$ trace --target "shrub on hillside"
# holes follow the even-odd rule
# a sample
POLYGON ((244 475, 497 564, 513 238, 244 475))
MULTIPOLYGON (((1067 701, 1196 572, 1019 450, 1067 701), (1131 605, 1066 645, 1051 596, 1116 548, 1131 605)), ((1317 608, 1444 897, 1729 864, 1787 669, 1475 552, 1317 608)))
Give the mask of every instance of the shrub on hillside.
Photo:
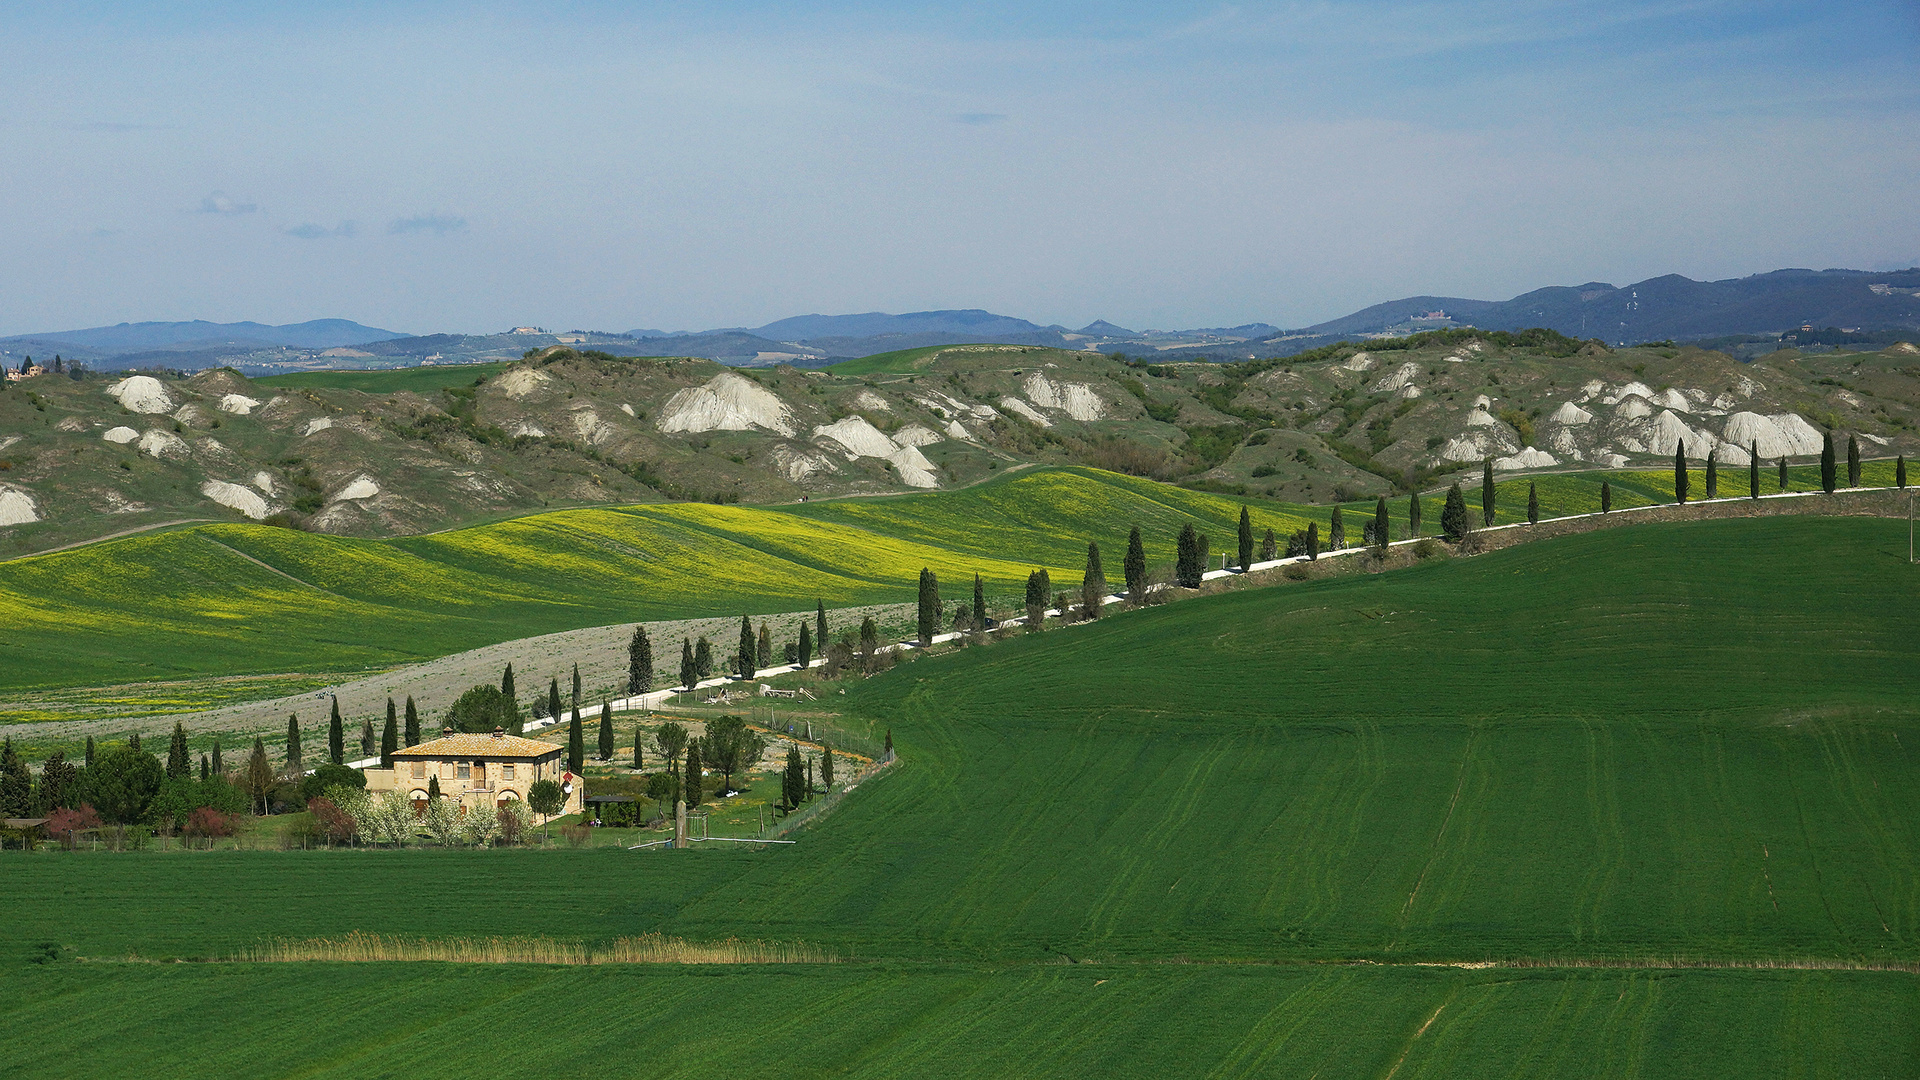
POLYGON ((519 717, 517 703, 506 697, 497 685, 483 684, 474 686, 463 694, 448 711, 444 726, 454 732, 477 733, 489 733, 497 727, 511 729, 519 717))

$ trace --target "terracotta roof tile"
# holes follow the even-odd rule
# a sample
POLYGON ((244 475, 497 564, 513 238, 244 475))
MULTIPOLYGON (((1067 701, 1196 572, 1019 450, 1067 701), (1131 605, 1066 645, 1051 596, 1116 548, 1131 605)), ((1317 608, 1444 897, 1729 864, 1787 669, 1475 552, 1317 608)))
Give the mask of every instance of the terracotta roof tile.
POLYGON ((464 733, 439 738, 394 751, 397 758, 429 757, 436 758, 483 757, 541 757, 562 752, 563 748, 555 744, 511 735, 475 734, 464 733))

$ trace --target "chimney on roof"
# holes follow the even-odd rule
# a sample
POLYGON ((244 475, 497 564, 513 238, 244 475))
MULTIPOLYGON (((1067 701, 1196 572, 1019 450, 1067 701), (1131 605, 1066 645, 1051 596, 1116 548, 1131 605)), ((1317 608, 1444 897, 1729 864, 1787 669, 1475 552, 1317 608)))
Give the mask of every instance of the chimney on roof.
POLYGON ((504 737, 504 728, 497 726, 492 733, 493 737, 497 739, 504 737))

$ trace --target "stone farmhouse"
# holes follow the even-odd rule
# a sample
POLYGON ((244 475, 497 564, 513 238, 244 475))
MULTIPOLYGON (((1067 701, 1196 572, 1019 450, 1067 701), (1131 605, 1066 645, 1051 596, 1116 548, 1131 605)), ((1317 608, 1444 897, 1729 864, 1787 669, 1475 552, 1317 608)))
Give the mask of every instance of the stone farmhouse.
POLYGON ((498 728, 490 734, 452 734, 395 751, 393 769, 365 769, 369 793, 397 790, 406 792, 418 808, 425 808, 431 781, 437 777, 440 794, 470 808, 492 808, 511 801, 525 799, 532 784, 545 778, 557 781, 567 792, 567 801, 559 814, 574 813, 584 808, 585 784, 564 768, 565 748, 554 744, 510 735, 498 728))

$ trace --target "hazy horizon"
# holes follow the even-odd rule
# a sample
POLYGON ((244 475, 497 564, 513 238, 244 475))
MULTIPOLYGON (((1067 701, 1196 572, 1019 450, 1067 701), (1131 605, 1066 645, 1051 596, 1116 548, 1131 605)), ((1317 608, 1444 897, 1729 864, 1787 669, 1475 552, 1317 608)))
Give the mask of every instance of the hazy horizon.
POLYGON ((339 317, 400 332, 755 326, 799 314, 975 308, 1074 328, 1102 318, 1133 329, 1314 323, 1405 294, 1501 299, 1548 284, 1739 276, 1783 267, 1887 269, 1920 261, 1915 5, 1884 0, 1839 9, 1787 3, 1567 2, 1048 6, 734 5, 722 10, 579 3, 558 11, 526 6, 309 4, 288 12, 227 5, 87 4, 7 14, 11 90, 0 116, 10 151, 0 184, 13 215, 0 247, 0 335, 172 320, 292 322, 339 317))

